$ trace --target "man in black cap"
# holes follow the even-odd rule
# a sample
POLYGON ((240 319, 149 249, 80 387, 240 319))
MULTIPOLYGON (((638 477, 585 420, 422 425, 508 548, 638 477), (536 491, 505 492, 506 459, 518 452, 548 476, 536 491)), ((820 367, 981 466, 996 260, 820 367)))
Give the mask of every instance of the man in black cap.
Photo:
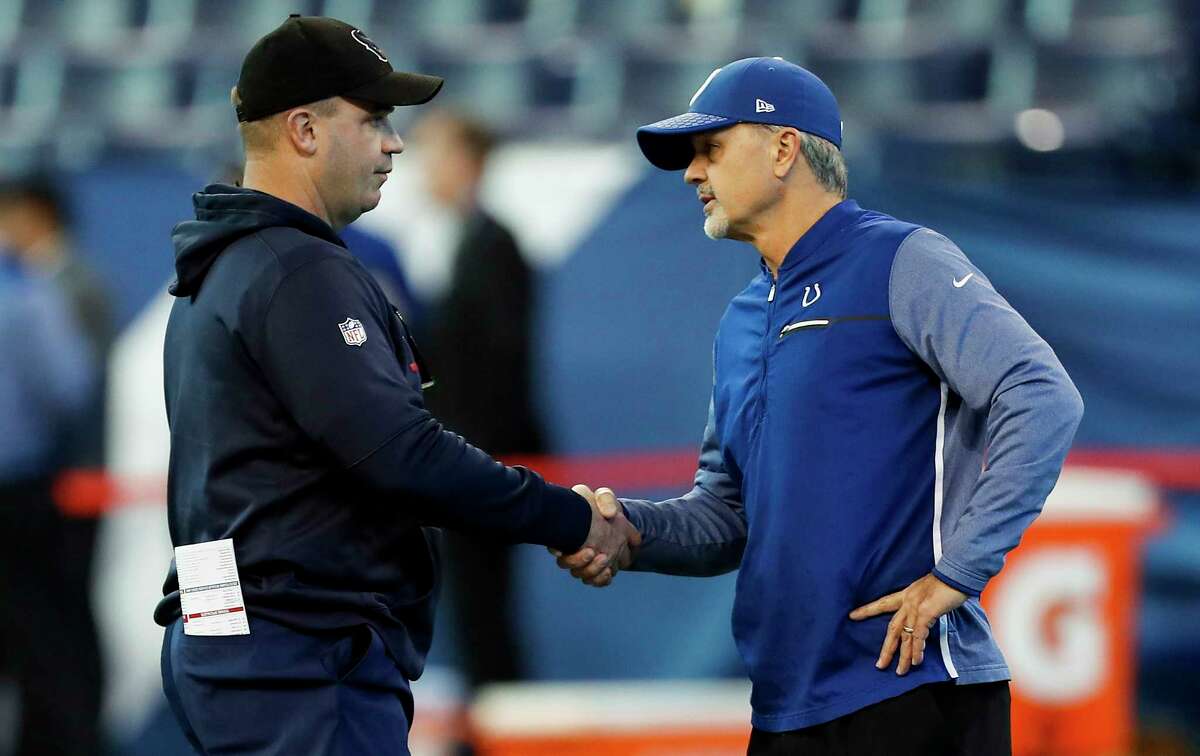
POLYGON ((439 570, 434 526, 446 526, 500 541, 538 543, 569 552, 585 546, 607 556, 614 570, 627 564, 639 537, 621 515, 608 520, 592 506, 591 491, 575 492, 549 484, 527 469, 505 467, 441 426, 426 410, 420 392, 432 382, 405 324, 369 273, 348 253, 336 231, 376 205, 393 156, 404 146, 386 119, 393 106, 424 104, 441 89, 440 78, 393 71, 384 54, 362 32, 334 19, 293 16, 258 42, 247 55, 233 97, 247 154, 243 188, 215 184, 195 195, 196 220, 179 223, 174 232, 177 276, 164 353, 167 415, 172 433, 167 516, 176 554, 154 617, 166 629, 162 654, 163 689, 188 739, 202 752, 402 754, 413 715, 409 682, 420 675, 429 646, 439 570))

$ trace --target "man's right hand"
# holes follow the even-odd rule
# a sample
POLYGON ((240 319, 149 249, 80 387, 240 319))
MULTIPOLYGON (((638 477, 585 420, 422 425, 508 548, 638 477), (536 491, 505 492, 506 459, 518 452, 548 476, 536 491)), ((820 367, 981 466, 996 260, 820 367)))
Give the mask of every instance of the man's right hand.
POLYGON ((590 531, 584 545, 575 554, 569 555, 553 552, 558 559, 558 565, 590 586, 602 587, 611 583, 617 572, 631 564, 637 548, 641 543, 641 535, 625 517, 612 491, 604 487, 594 492, 582 483, 572 489, 588 501, 592 509, 592 519, 590 531))

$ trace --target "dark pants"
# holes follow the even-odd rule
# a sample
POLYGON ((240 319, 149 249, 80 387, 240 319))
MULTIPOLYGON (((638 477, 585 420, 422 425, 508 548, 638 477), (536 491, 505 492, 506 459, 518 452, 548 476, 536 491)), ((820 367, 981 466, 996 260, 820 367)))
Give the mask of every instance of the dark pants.
POLYGON ((164 691, 173 712, 190 743, 202 754, 224 754, 354 756, 367 753, 383 756, 408 756, 407 737, 413 711, 409 684, 387 652, 379 635, 366 624, 336 632, 302 633, 251 615, 249 636, 198 637, 185 635, 181 619, 165 629, 161 661, 164 691))
POLYGON ((1011 755, 1010 696, 1007 681, 962 686, 947 682, 926 685, 823 724, 797 730, 775 733, 753 729, 748 751, 748 756, 1007 756, 1011 755))
POLYGON ((445 530, 444 536, 446 572, 449 599, 453 602, 457 621, 456 627, 461 633, 462 669, 471 688, 490 683, 521 679, 523 670, 514 612, 513 581, 515 549, 508 544, 489 542, 482 538, 445 530))
POLYGON ((53 502, 48 479, 0 485, 0 668, 15 678, 21 714, 15 748, 17 756, 95 754, 103 752, 99 726, 102 673, 96 629, 90 599, 90 581, 96 521, 65 518, 53 502))

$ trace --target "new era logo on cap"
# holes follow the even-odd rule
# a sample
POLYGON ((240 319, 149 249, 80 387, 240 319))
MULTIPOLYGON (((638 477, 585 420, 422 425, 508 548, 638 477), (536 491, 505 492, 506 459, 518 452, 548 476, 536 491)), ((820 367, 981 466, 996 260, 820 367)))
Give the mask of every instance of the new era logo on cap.
POLYGON ((761 99, 756 98, 755 105, 755 113, 774 112, 775 110, 774 105, 761 99))

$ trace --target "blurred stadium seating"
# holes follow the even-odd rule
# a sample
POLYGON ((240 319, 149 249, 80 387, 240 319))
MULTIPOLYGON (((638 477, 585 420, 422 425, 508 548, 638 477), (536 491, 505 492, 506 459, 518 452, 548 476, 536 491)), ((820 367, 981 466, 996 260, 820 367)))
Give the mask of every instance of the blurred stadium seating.
POLYGON ((778 0, 532 0, 202 0, 2 0, 0 12, 0 164, 10 168, 42 163, 78 167, 134 151, 198 166, 232 151, 227 100, 241 54, 290 12, 334 15, 361 26, 386 49, 397 67, 433 72, 449 78, 443 99, 466 103, 510 133, 541 138, 612 138, 681 108, 708 69, 745 55, 778 54, 810 67, 826 79, 843 100, 848 130, 859 135, 858 144, 931 144, 1002 150, 1020 146, 1086 151, 1163 130, 1195 146, 1197 129, 1185 119, 1195 96, 1194 8, 1174 0, 819 0, 801 3, 778 0), (1017 115, 1034 107, 1050 113, 1028 127, 1051 129, 1049 140, 1016 127, 1017 115))

